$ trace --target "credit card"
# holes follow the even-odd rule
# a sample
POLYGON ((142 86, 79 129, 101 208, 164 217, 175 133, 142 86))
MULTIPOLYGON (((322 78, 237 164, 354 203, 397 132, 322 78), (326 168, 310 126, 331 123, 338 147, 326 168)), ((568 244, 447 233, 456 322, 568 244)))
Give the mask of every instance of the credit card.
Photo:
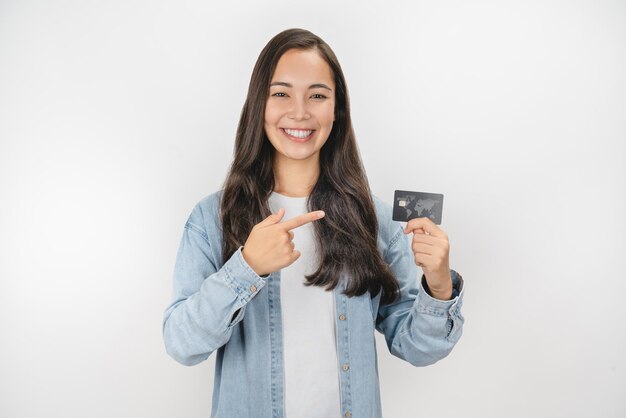
POLYGON ((426 217, 433 221, 434 224, 440 225, 442 220, 443 194, 430 193, 411 191, 399 190, 395 190, 394 194, 393 211, 393 220, 407 222, 411 219, 415 218, 426 217))

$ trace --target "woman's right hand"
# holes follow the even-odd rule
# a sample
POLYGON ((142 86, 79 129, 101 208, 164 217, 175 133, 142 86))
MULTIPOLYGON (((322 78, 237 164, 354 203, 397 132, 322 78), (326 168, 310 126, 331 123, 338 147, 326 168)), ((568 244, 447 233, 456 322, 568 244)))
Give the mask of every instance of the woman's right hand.
POLYGON ((293 240, 294 234, 291 230, 308 223, 320 219, 326 214, 322 211, 315 211, 300 215, 281 223, 280 221, 284 215, 284 208, 280 208, 278 212, 270 215, 265 219, 253 227, 241 251, 245 261, 260 277, 288 266, 297 260, 301 254, 295 247, 293 240))

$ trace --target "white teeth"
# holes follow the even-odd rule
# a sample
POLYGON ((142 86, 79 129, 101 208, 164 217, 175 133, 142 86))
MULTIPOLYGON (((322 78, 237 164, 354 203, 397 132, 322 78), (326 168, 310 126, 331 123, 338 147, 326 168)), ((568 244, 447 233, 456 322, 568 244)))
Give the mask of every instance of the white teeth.
POLYGON ((304 138, 309 136, 313 131, 314 130, 300 130, 284 129, 286 133, 287 133, 292 136, 300 138, 304 138))

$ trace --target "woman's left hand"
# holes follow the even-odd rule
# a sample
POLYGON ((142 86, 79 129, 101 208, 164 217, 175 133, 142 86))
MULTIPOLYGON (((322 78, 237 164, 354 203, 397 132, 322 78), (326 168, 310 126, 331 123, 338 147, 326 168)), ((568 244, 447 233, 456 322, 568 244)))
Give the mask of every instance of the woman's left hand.
POLYGON ((422 268, 430 291, 433 297, 444 300, 450 299, 452 292, 452 286, 451 273, 449 265, 449 249, 450 247, 447 234, 428 218, 423 217, 409 220, 404 230, 405 235, 413 231, 413 237, 411 246, 413 251, 416 265, 422 268))

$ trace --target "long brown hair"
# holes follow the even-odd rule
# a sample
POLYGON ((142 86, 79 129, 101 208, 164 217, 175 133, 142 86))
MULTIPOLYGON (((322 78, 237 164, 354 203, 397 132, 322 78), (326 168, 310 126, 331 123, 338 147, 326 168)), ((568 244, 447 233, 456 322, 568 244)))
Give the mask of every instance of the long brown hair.
POLYGON ((348 92, 342 69, 333 51, 322 39, 307 30, 295 28, 286 30, 273 37, 260 53, 253 70, 236 135, 233 160, 223 186, 221 202, 221 217, 223 236, 223 260, 227 260, 247 239, 253 226, 271 214, 268 199, 275 186, 272 161, 275 150, 264 132, 264 117, 270 82, 279 59, 289 49, 316 50, 332 69, 336 86, 335 99, 335 120, 327 141, 320 150, 320 175, 307 200, 308 210, 325 210, 325 217, 313 223, 316 238, 320 252, 320 265, 313 274, 306 276, 307 285, 325 286, 327 291, 335 288, 344 269, 349 279, 344 293, 349 296, 359 296, 369 290, 373 297, 382 289, 381 303, 394 301, 399 293, 398 283, 377 249, 378 222, 368 181, 359 153, 351 121, 348 92))

